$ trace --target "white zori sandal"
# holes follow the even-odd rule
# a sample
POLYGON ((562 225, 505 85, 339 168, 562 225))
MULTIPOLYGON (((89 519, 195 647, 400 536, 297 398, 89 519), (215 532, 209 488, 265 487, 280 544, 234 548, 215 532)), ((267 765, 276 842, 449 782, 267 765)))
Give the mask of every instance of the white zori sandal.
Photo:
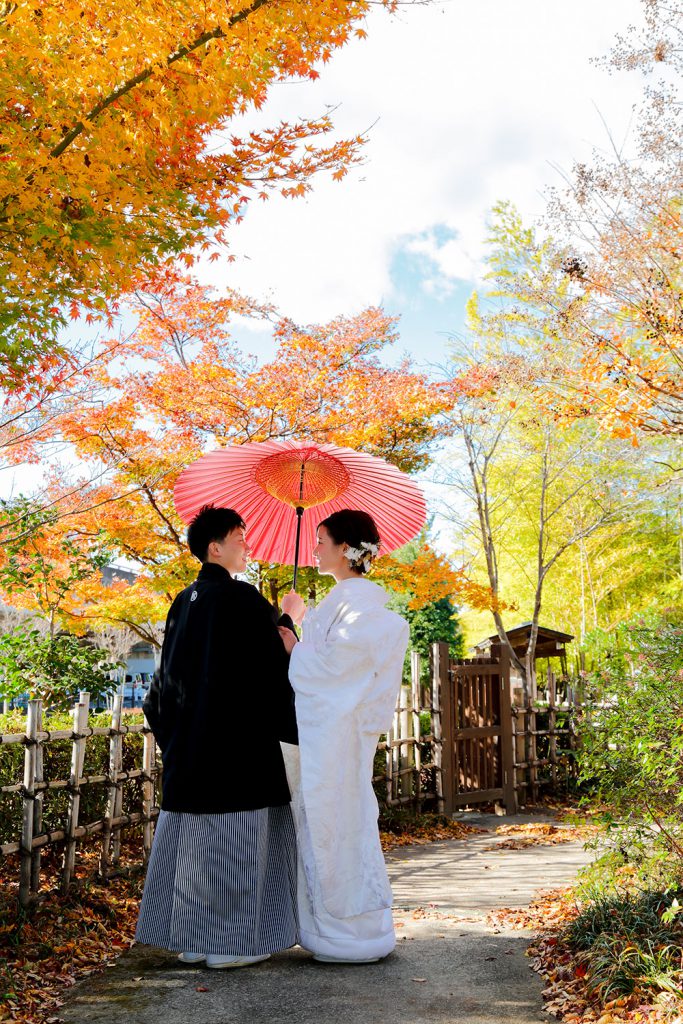
POLYGON ((228 958, 217 955, 205 954, 190 952, 183 952, 178 955, 178 960, 186 964, 198 964, 205 961, 208 968, 215 969, 224 969, 248 966, 261 962, 270 958, 270 954, 249 957, 245 956, 234 958, 228 958))

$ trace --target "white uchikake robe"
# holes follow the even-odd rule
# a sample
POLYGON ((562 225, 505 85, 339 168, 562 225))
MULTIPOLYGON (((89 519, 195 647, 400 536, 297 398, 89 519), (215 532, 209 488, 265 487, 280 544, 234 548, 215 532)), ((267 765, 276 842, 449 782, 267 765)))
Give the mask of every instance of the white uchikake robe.
POLYGON ((361 577, 340 581, 315 609, 306 614, 302 641, 291 652, 290 678, 295 695, 298 728, 300 778, 293 747, 287 757, 300 858, 299 897, 301 945, 315 953, 355 959, 386 956, 395 946, 395 938, 391 916, 392 896, 377 829, 378 806, 372 786, 373 762, 379 735, 388 731, 397 699, 409 634, 408 624, 397 614, 384 608, 388 594, 379 586, 361 577))

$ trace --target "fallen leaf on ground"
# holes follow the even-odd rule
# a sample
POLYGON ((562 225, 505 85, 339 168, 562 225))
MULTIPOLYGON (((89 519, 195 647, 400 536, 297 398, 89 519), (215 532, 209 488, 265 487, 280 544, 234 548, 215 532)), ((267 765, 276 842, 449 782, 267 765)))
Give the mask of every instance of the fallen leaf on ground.
POLYGON ((553 845, 584 840, 595 834, 595 826, 585 824, 565 826, 559 826, 544 822, 533 822, 524 824, 501 825, 496 828, 496 835, 508 836, 509 838, 486 847, 487 851, 502 849, 522 849, 530 846, 543 845, 553 845))
POLYGON ((405 830, 397 833, 384 830, 380 830, 380 839, 383 852, 397 848, 412 845, 423 845, 442 840, 465 839, 470 835, 486 831, 459 821, 450 821, 426 822, 422 819, 418 819, 418 822, 413 825, 408 825, 405 830))
POLYGON ((120 953, 132 946, 142 886, 142 871, 133 867, 137 852, 131 856, 124 842, 120 867, 133 872, 102 883, 93 880, 101 846, 94 842, 80 847, 76 877, 69 894, 63 896, 57 891, 59 864, 44 856, 44 883, 40 893, 41 901, 28 912, 17 913, 18 887, 18 858, 6 857, 0 863, 0 1020, 16 1021, 22 1024, 46 1024, 60 1020, 58 1013, 64 991, 80 979, 114 965, 120 953))

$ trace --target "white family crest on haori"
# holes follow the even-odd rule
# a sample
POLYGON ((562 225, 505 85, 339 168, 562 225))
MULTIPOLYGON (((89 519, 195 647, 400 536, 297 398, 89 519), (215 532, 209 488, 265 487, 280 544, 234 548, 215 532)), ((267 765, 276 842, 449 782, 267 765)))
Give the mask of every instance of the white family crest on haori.
POLYGON ((361 577, 340 581, 314 610, 307 612, 302 643, 295 646, 291 657, 290 678, 295 694, 300 746, 300 789, 292 808, 299 799, 303 809, 305 835, 300 850, 313 907, 341 919, 391 907, 392 897, 377 829, 378 806, 371 781, 378 734, 388 732, 397 700, 409 631, 406 621, 385 607, 388 595, 379 585, 361 577))

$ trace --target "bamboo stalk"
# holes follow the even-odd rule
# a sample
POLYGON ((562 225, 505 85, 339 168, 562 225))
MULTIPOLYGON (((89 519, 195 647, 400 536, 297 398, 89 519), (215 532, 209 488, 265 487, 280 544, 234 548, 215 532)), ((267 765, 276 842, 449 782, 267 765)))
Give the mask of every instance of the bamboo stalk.
POLYGON ((385 767, 386 797, 387 806, 391 806, 393 802, 393 751, 395 744, 395 731, 394 724, 396 716, 394 713, 394 718, 391 726, 387 734, 386 744, 385 767))
POLYGON ((36 738, 40 701, 29 701, 27 709, 27 719, 24 739, 26 744, 25 748, 24 763, 22 820, 19 901, 21 906, 26 907, 30 904, 32 893, 32 879, 34 819, 34 809, 36 758, 37 743, 36 738))
POLYGON ((421 751, 420 741, 421 737, 421 722, 420 718, 421 702, 421 686, 420 682, 421 666, 421 661, 419 653, 411 650, 411 672, 412 706, 413 757, 415 773, 414 796, 415 809, 419 812, 422 808, 421 751))
MULTIPOLYGON (((144 733, 143 746, 143 757, 142 764, 144 781, 142 787, 142 812, 146 819, 143 828, 143 861, 146 865, 151 853, 154 829, 152 824, 151 815, 154 799, 154 774, 156 743, 151 730, 144 733)), ((144 725, 148 725, 146 718, 144 725)))
MULTIPOLYGON (((40 887, 41 854, 39 848, 35 846, 35 837, 41 834, 42 830, 44 790, 44 752, 42 742, 38 741, 35 748, 35 779, 33 809, 33 837, 32 844, 33 848, 31 874, 31 889, 33 893, 37 893, 40 887)), ((42 730, 42 702, 38 702, 36 713, 36 735, 42 730)))
POLYGON ((99 866, 99 872, 102 877, 106 877, 110 870, 112 859, 112 843, 113 821, 117 814, 117 796, 120 784, 121 750, 122 741, 121 734, 121 721, 123 694, 115 694, 113 701, 111 725, 109 732, 110 738, 109 761, 109 781, 107 802, 104 820, 102 844, 99 866))
POLYGON ((114 823, 123 813, 123 734, 119 718, 118 734, 114 737, 115 743, 115 765, 114 776, 116 783, 114 801, 114 819, 112 826, 111 859, 112 868, 117 869, 120 860, 121 846, 121 826, 114 823))
MULTIPOLYGON (((114 825, 122 827, 137 825, 145 825, 148 820, 154 822, 158 817, 158 808, 152 808, 148 819, 142 812, 134 812, 122 815, 118 818, 113 820, 114 825)), ((34 837, 32 841, 32 849, 56 845, 63 842, 67 837, 66 829, 55 829, 48 832, 44 832, 34 837)), ((77 839, 102 832, 106 824, 101 820, 80 825, 75 829, 74 836, 77 839)), ((9 856, 21 852, 21 842, 14 842, 0 845, 0 856, 9 856)))
POLYGON ((412 751, 412 745, 406 742, 409 736, 410 726, 412 715, 410 704, 410 692, 407 687, 401 686, 399 694, 398 719, 399 732, 398 773, 400 781, 399 792, 401 797, 412 796, 412 780, 407 777, 412 774, 412 759, 410 755, 412 751))
POLYGON ((432 651, 431 694, 432 716, 432 731, 434 739, 433 758, 435 769, 435 784, 437 808, 439 813, 444 813, 443 757, 442 728, 442 695, 441 691, 443 667, 439 655, 439 644, 433 644, 432 651))
POLYGON ((557 784, 557 741, 556 737, 557 719, 556 699, 557 691, 555 674, 549 666, 548 668, 548 696, 549 700, 548 717, 548 731, 549 755, 551 763, 551 778, 553 791, 555 791, 557 784))
POLYGON ((79 703, 74 708, 73 714, 74 734, 70 782, 69 808, 67 817, 66 838, 62 876, 62 892, 67 891, 74 871, 77 839, 76 835, 80 808, 80 789, 79 782, 83 772, 86 738, 85 731, 87 727, 89 708, 89 693, 81 692, 79 703))
MULTIPOLYGON (((73 736, 73 730, 38 731, 35 738, 41 742, 50 742, 60 740, 71 740, 73 736)), ((10 733, 0 735, 0 745, 11 745, 25 742, 25 733, 10 733)), ((112 727, 92 727, 85 725, 82 735, 86 738, 93 736, 110 736, 112 727)), ((122 736, 135 733, 140 733, 144 731, 144 726, 140 723, 134 723, 130 725, 120 725, 120 732, 122 736)))
POLYGON ((533 707, 532 698, 529 694, 526 699, 525 732, 525 760, 528 765, 527 771, 529 787, 528 791, 531 803, 535 803, 538 795, 537 772, 535 768, 536 748, 535 736, 532 734, 536 727, 535 720, 535 713, 533 707))

